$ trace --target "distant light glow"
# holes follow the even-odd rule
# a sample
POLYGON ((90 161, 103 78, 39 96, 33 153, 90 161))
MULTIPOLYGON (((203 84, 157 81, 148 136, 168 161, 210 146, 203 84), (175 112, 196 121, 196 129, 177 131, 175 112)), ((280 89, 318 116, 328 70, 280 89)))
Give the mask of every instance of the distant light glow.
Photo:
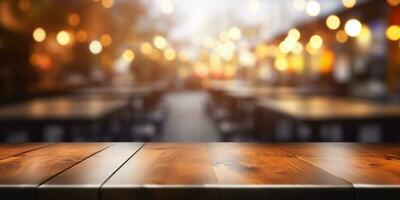
POLYGON ((293 0, 293 8, 297 11, 304 11, 306 5, 306 1, 304 0, 293 0))
POLYGON ((158 35, 154 37, 153 42, 156 48, 157 48, 161 50, 166 48, 168 43, 167 42, 165 38, 159 35, 158 35))
POLYGON ((319 2, 314 0, 312 0, 308 2, 306 6, 306 13, 309 15, 314 17, 319 15, 321 11, 321 7, 319 2))
POLYGON ((163 13, 167 15, 171 14, 174 10, 174 5, 172 1, 170 0, 163 0, 162 4, 161 5, 161 9, 163 13))
POLYGON ((396 41, 400 39, 400 26, 396 25, 391 25, 391 27, 390 25, 386 31, 386 35, 388 39, 392 41, 396 41))
POLYGON ((100 41, 103 46, 106 47, 110 46, 112 43, 112 39, 110 35, 108 34, 104 34, 100 37, 100 41))
POLYGON ((46 33, 44 29, 40 27, 39 27, 35 29, 33 33, 33 39, 37 42, 43 42, 46 38, 46 33))
POLYGON ((101 52, 103 48, 101 43, 99 42, 101 41, 95 40, 91 42, 89 46, 89 49, 92 54, 97 54, 101 53, 101 52))
POLYGON ((351 8, 355 6, 357 2, 357 0, 342 0, 342 2, 344 6, 344 7, 349 8, 351 8))
POLYGON ((79 30, 76 34, 76 39, 77 41, 82 43, 87 41, 88 37, 88 35, 86 31, 84 30, 79 30))
POLYGON ((125 50, 122 55, 122 57, 125 61, 130 62, 131 62, 135 59, 135 55, 133 51, 131 50, 125 50))
POLYGON ((152 53, 153 49, 151 45, 152 44, 150 44, 146 42, 147 43, 143 43, 140 48, 140 49, 142 53, 142 54, 146 55, 150 55, 152 53))
POLYGON ((341 30, 339 30, 336 34, 336 40, 340 43, 344 43, 348 40, 348 36, 345 31, 341 30))
POLYGON ((330 15, 326 20, 326 24, 329 29, 333 30, 337 30, 340 26, 341 22, 339 17, 335 15, 330 15))
POLYGON ((71 13, 68 18, 68 23, 72 26, 76 26, 80 24, 80 16, 76 13, 71 13))
POLYGON ((237 27, 232 27, 230 28, 228 33, 231 39, 234 40, 240 40, 242 36, 242 34, 239 28, 237 27))
POLYGON ((260 11, 261 7, 259 0, 250 0, 250 1, 248 5, 248 10, 253 13, 258 13, 260 11))
POLYGON ((293 53, 297 55, 302 53, 303 51, 303 46, 300 42, 296 42, 296 43, 293 49, 292 50, 293 53))
POLYGON ((364 25, 363 24, 362 29, 360 33, 357 37, 357 42, 361 45, 365 47, 369 47, 368 46, 371 42, 372 38, 372 34, 371 31, 368 26, 364 25))
POLYGON ((400 4, 400 0, 387 0, 387 3, 391 6, 396 6, 400 4))
POLYGON ((356 19, 350 19, 350 20, 346 22, 345 27, 345 32, 346 32, 348 36, 352 37, 356 37, 357 36, 361 33, 362 27, 362 26, 361 22, 356 19))
POLYGON ((169 61, 173 61, 176 57, 176 52, 172 49, 171 48, 167 49, 164 53, 164 58, 169 61))
POLYGON ((315 49, 319 49, 321 48, 323 44, 323 40, 321 36, 317 35, 313 35, 310 39, 310 43, 309 41, 311 47, 315 49))
POLYGON ((71 38, 70 34, 66 31, 60 31, 57 35, 56 40, 57 38, 57 42, 61 45, 64 46, 70 43, 71 39, 71 38))
POLYGON ((280 56, 276 58, 275 61, 275 68, 279 71, 286 71, 288 68, 288 61, 284 56, 280 56))
POLYGON ((296 29, 291 29, 288 33, 288 37, 296 41, 300 39, 301 35, 300 31, 296 29))
POLYGON ((101 0, 101 3, 103 7, 108 9, 112 7, 114 4, 114 0, 101 0))

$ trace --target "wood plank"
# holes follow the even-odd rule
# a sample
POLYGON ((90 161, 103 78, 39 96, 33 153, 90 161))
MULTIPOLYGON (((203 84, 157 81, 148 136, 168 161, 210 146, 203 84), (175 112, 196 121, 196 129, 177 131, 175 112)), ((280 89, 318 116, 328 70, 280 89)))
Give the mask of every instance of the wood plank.
POLYGON ((86 158, 111 145, 108 143, 62 143, 53 145, 33 151, 21 154, 1 160, 0 161, 0 196, 5 199, 36 199, 36 188, 42 183, 61 172, 67 169, 86 158))
POLYGON ((381 199, 384 197, 385 200, 397 199, 400 195, 400 158, 394 153, 399 152, 399 147, 391 145, 387 147, 384 145, 379 146, 373 145, 358 144, 336 145, 336 152, 348 152, 347 154, 341 153, 322 153, 326 151, 326 145, 319 145, 307 144, 306 146, 314 152, 323 152, 314 155, 312 154, 297 154, 305 145, 294 145, 289 148, 289 145, 282 146, 284 149, 296 155, 302 159, 324 170, 353 184, 356 199, 370 200, 381 199))
POLYGON ((37 143, 28 143, 24 144, 1 144, 0 147, 0 160, 3 159, 19 154, 34 150, 50 145, 51 144, 37 143))
POLYGON ((122 200, 127 199, 212 199, 216 196, 215 191, 210 191, 204 186, 208 184, 217 184, 216 179, 212 169, 211 161, 205 144, 191 144, 151 143, 146 145, 134 156, 114 175, 105 183, 101 189, 101 200, 116 199, 122 200))
POLYGON ((99 189, 104 182, 114 173, 132 156, 142 147, 143 143, 118 143, 81 162, 64 172, 58 175, 39 187, 38 196, 38 200, 67 200, 76 199, 95 200, 99 199, 99 189))
POLYGON ((279 149, 276 145, 235 143, 216 143, 209 144, 210 154, 213 160, 214 170, 220 185, 226 186, 226 191, 221 193, 223 199, 277 199, 281 200, 298 199, 353 199, 352 188, 350 184, 286 152, 279 149), (241 190, 236 189, 241 188, 241 190))

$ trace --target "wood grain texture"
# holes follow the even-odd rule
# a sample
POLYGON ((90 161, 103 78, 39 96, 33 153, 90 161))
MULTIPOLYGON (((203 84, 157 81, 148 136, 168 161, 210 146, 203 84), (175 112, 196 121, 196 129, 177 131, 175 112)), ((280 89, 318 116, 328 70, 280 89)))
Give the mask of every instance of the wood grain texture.
POLYGON ((86 158, 111 145, 107 143, 61 143, 59 144, 53 145, 8 158, 0 160, 0 196, 5 199, 35 199, 36 195, 36 188, 42 183, 86 158))
POLYGON ((156 143, 147 144, 133 157, 113 176, 105 183, 101 190, 102 199, 117 199, 121 200, 128 199, 212 199, 216 196, 215 191, 210 191, 204 188, 204 185, 217 183, 215 176, 213 172, 210 158, 205 144, 200 144, 190 143, 184 144, 156 143))
POLYGON ((302 159, 326 171, 351 183, 355 189, 355 195, 356 199, 364 199, 368 200, 383 199, 397 199, 400 195, 400 157, 398 156, 399 148, 394 145, 384 146, 386 145, 360 144, 329 144, 331 146, 318 144, 297 144, 289 145, 285 144, 282 148, 296 155, 302 159), (308 153, 304 153, 303 148, 307 148, 308 153))
POLYGON ((132 156, 142 147, 143 143, 117 143, 81 162, 71 168, 48 181, 39 187, 38 196, 38 200, 65 200, 76 199, 95 200, 99 199, 99 189, 104 182, 115 172, 132 156))
POLYGON ((274 145, 262 144, 224 143, 209 144, 210 154, 213 160, 213 168, 219 184, 242 188, 242 190, 228 190, 222 193, 224 199, 278 199, 282 200, 291 199, 352 199, 352 189, 351 185, 344 181, 278 148, 274 145))
POLYGON ((0 160, 3 159, 19 154, 23 153, 37 149, 42 148, 52 144, 38 143, 27 143, 25 144, 1 144, 0 147, 0 160))

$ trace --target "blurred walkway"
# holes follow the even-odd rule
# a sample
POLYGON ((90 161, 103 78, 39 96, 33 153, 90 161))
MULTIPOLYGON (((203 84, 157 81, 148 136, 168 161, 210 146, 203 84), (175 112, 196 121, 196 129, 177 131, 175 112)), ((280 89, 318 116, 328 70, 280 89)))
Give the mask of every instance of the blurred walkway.
POLYGON ((169 111, 167 120, 164 128, 163 137, 163 141, 196 142, 208 142, 219 141, 218 133, 212 121, 206 114, 204 110, 204 106, 207 99, 207 95, 203 92, 176 92, 170 94, 166 96, 166 103, 169 111))

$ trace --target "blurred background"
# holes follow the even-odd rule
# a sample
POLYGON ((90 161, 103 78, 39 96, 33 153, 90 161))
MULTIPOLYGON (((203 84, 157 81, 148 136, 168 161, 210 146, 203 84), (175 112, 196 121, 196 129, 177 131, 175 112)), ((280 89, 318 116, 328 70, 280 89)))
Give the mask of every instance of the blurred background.
POLYGON ((257 141, 280 142, 330 141, 400 142, 400 0, 163 0, 0 0, 0 142, 83 141, 257 141))

